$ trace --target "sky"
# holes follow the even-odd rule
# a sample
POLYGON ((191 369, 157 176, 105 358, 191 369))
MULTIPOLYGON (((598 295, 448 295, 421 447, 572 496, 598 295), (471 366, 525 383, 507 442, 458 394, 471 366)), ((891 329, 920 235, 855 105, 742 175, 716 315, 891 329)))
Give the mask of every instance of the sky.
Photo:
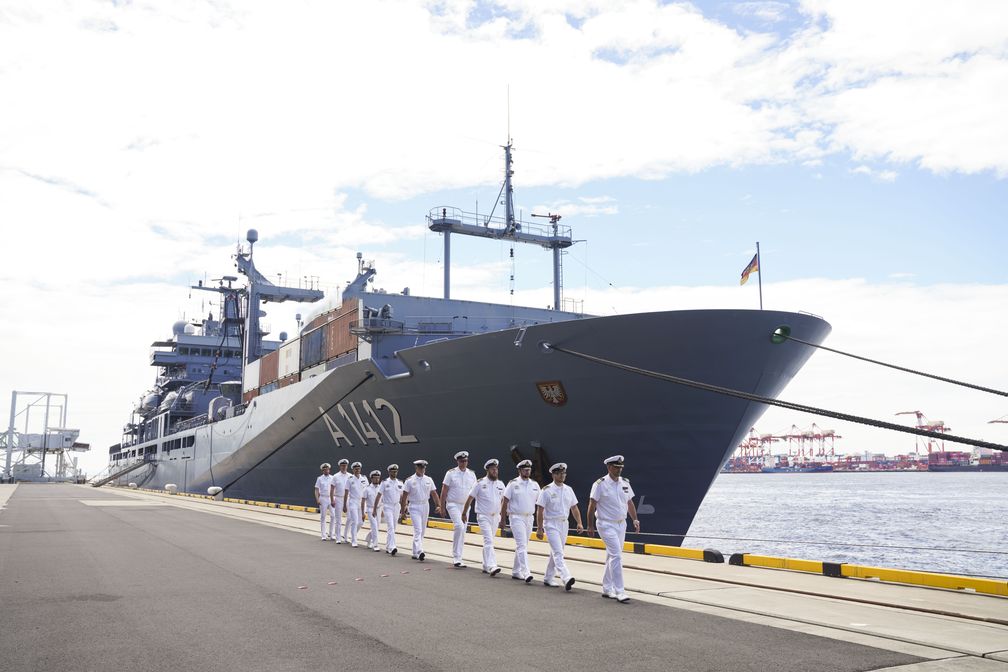
MULTIPOLYGON (((170 336, 172 322, 208 311, 188 285, 233 271, 229 257, 250 227, 258 229, 257 266, 291 284, 312 282, 332 294, 355 274, 357 251, 376 262, 378 287, 441 295, 441 238, 424 227, 424 215, 444 204, 489 213, 500 189, 504 143, 513 139, 515 203, 521 214, 560 213, 579 241, 564 258, 564 297, 591 315, 697 308, 759 308, 757 278, 740 287, 739 276, 760 243, 764 307, 820 314, 834 326, 827 345, 999 389, 1008 388, 1004 335, 1008 330, 1008 280, 1003 268, 1008 228, 1008 13, 1004 2, 599 2, 566 0, 403 2, 24 2, 0 0, 0 220, 5 262, 0 265, 0 395, 18 389, 68 393, 69 421, 94 448, 81 462, 91 474, 103 468, 136 399, 153 384, 149 343, 170 336)), ((790 401, 908 423, 898 412, 916 409, 965 435, 1008 445, 1008 424, 987 424, 1008 414, 1005 397, 955 388, 818 352, 781 396, 790 401)), ((452 258, 453 297, 540 306, 552 303, 550 256, 537 248, 516 248, 514 295, 506 245, 455 237, 452 258)), ((817 425, 836 430, 843 453, 913 451, 915 438, 771 408, 756 426, 764 434, 817 425)), ((273 332, 295 332, 294 307, 266 306, 273 332)))

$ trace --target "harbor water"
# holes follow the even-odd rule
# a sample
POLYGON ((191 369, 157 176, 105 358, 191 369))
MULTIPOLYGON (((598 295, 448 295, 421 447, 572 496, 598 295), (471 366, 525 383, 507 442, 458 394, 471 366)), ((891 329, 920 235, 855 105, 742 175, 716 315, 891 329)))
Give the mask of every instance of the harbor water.
POLYGON ((1008 524, 1004 515, 1004 502, 1008 489, 1008 473, 961 473, 895 472, 887 473, 720 474, 699 509, 683 546, 716 548, 726 555, 739 552, 887 567, 1004 578, 1008 576, 1008 524))

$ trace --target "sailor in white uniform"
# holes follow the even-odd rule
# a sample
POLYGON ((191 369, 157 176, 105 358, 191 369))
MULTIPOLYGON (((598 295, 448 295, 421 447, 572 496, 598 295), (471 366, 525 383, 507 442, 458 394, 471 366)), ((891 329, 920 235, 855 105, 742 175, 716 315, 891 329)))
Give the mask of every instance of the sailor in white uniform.
POLYGON ((400 517, 400 502, 403 491, 403 483, 397 479, 398 469, 398 464, 391 464, 387 467, 388 477, 381 482, 377 499, 373 511, 376 516, 380 514, 384 518, 387 533, 386 540, 386 552, 391 555, 396 555, 397 549, 395 532, 397 523, 400 517))
POLYGON ((347 524, 343 520, 343 514, 347 513, 344 505, 346 488, 347 482, 351 475, 348 471, 349 461, 345 458, 339 460, 338 464, 339 470, 333 477, 333 496, 336 508, 337 526, 336 544, 340 544, 346 541, 347 524))
POLYGON ((375 512, 376 504, 379 494, 381 472, 378 470, 372 470, 369 474, 370 481, 364 492, 364 508, 369 524, 369 531, 367 537, 367 542, 368 548, 378 552, 378 539, 380 518, 375 512))
POLYGON ((463 508, 462 519, 468 519, 469 506, 474 506, 479 526, 483 539, 483 552, 482 571, 494 578, 501 570, 497 565, 494 546, 494 538, 499 525, 505 484, 498 479, 499 463, 498 459, 490 459, 485 464, 486 476, 475 483, 471 490, 463 508))
POLYGON ((454 456, 458 466, 451 469, 444 476, 440 497, 442 504, 453 524, 453 562, 455 568, 465 568, 462 559, 464 544, 464 537, 468 520, 468 516, 463 516, 466 500, 477 480, 474 470, 468 469, 469 455, 468 451, 459 451, 454 456))
POLYGON ((564 560, 564 548, 569 530, 569 516, 573 514, 579 533, 584 531, 576 495, 571 487, 565 484, 567 465, 563 463, 556 463, 549 468, 553 481, 542 489, 537 500, 537 539, 542 540, 545 531, 551 551, 546 568, 543 582, 545 586, 556 587, 563 584, 565 590, 570 591, 575 582, 564 560), (554 583, 554 577, 559 573, 561 584, 554 583))
POLYGON ((507 485, 502 497, 500 526, 504 528, 505 520, 509 523, 516 546, 512 574, 512 578, 531 583, 533 577, 528 567, 527 548, 531 534, 536 503, 540 492, 540 486, 530 478, 532 462, 526 459, 517 464, 519 477, 511 480, 507 485))
POLYGON ((362 504, 368 480, 361 475, 362 463, 354 462, 351 466, 352 472, 350 477, 347 481, 347 485, 344 497, 344 505, 347 515, 348 536, 351 547, 357 548, 357 535, 362 523, 362 504))
POLYGON ((320 532, 322 541, 334 539, 337 522, 337 516, 332 497, 332 481, 333 477, 330 473, 331 465, 323 462, 320 466, 322 474, 317 478, 314 488, 315 499, 320 513, 320 532), (330 520, 328 532, 326 526, 327 512, 330 520))
POLYGON ((626 519, 628 512, 633 522, 635 532, 640 532, 640 524, 633 501, 634 493, 628 480, 621 477, 624 461, 623 455, 617 455, 603 460, 609 473, 596 481, 592 486, 587 514, 589 533, 596 522, 599 535, 606 547, 606 564, 602 582, 602 596, 608 598, 614 598, 621 603, 629 602, 629 597, 625 594, 622 567, 622 554, 626 531, 626 519))
POLYGON ((400 502, 401 515, 404 516, 408 506, 414 532, 413 543, 413 559, 424 561, 423 540, 429 514, 429 506, 428 499, 433 498, 436 507, 440 510, 441 504, 434 482, 425 472, 428 462, 421 459, 414 462, 415 474, 407 479, 404 484, 400 502))

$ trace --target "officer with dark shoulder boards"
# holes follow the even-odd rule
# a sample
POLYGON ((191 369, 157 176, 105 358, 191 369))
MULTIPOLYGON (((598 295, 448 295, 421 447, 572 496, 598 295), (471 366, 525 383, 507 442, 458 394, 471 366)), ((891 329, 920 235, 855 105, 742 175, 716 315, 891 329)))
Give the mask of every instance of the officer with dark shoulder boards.
POLYGON ((526 458, 517 464, 519 476, 508 483, 503 494, 501 509, 501 528, 505 526, 505 519, 509 523, 515 543, 515 552, 512 573, 512 578, 529 583, 534 579, 528 566, 527 549, 531 534, 536 503, 540 490, 538 483, 531 479, 532 462, 526 458))
POLYGON ((426 475, 427 460, 419 459, 413 462, 416 472, 404 482, 400 503, 401 518, 408 508, 414 532, 413 543, 413 559, 424 561, 423 541, 429 514, 429 506, 428 499, 432 498, 437 509, 441 509, 441 503, 433 479, 426 475))
POLYGON ((640 532, 640 525, 636 510, 632 500, 634 493, 628 480, 621 477, 625 459, 621 454, 607 458, 604 462, 609 474, 597 480, 592 486, 587 514, 589 533, 596 525, 600 537, 605 544, 606 550, 606 562, 602 585, 602 596, 606 598, 614 598, 621 603, 629 602, 629 597, 625 594, 622 567, 622 554, 626 531, 626 518, 629 513, 634 525, 634 532, 640 532))
POLYGON ((470 505, 474 507, 483 540, 483 572, 495 577, 501 570, 497 565, 494 546, 494 539, 500 519, 501 505, 505 486, 498 477, 498 467, 499 463, 497 459, 490 459, 484 465, 487 475, 474 484, 464 505, 462 516, 466 520, 470 505))
POLYGON ((549 587, 565 586, 565 590, 570 591, 575 582, 565 562, 564 549, 569 531, 569 517, 573 514, 579 533, 584 531, 576 495, 571 487, 565 484, 567 465, 563 463, 558 463, 549 467, 553 482, 541 489, 536 505, 537 538, 541 541, 545 532, 550 548, 550 557, 546 567, 543 584, 549 587), (553 579, 559 574, 561 583, 557 584, 553 579))

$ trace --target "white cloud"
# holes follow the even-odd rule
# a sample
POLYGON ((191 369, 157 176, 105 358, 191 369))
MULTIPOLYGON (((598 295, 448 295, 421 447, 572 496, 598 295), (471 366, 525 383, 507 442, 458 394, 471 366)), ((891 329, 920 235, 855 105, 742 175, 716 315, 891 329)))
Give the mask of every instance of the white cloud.
POLYGON ((853 174, 858 174, 870 177, 877 181, 886 182, 894 182, 898 176, 897 172, 890 170, 876 170, 866 165, 861 164, 849 170, 853 174))

